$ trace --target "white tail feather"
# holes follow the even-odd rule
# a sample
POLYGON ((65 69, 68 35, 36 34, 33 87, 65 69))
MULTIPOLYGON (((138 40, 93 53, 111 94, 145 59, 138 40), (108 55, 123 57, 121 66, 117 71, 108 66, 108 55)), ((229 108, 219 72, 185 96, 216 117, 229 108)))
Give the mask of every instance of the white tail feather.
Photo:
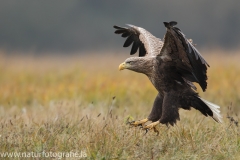
POLYGON ((213 114, 212 118, 216 121, 220 123, 222 123, 222 117, 220 113, 220 112, 219 108, 221 107, 208 101, 201 98, 200 98, 211 110, 213 113, 213 114))

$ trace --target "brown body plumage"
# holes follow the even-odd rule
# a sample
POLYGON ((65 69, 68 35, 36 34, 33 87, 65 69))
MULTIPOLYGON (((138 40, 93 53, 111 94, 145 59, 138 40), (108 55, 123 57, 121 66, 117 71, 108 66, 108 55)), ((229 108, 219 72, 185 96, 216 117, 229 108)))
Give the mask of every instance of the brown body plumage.
POLYGON ((120 70, 127 69, 147 75, 150 80, 159 93, 158 94, 154 102, 152 110, 147 119, 154 122, 158 121, 163 124, 169 124, 173 125, 180 119, 178 110, 181 108, 189 110, 192 107, 198 110, 206 116, 211 116, 216 122, 221 122, 221 116, 219 113, 218 106, 200 98, 196 92, 196 88, 192 82, 197 82, 205 92, 207 85, 207 66, 209 66, 198 51, 178 28, 174 26, 178 23, 174 22, 164 22, 165 27, 168 29, 163 41, 153 36, 149 32, 142 28, 130 25, 130 28, 126 28, 115 26, 113 27, 117 29, 114 33, 118 34, 122 34, 122 37, 128 37, 123 47, 127 47, 133 44, 130 54, 135 54, 139 48, 139 57, 131 57, 125 60, 119 67, 120 70))

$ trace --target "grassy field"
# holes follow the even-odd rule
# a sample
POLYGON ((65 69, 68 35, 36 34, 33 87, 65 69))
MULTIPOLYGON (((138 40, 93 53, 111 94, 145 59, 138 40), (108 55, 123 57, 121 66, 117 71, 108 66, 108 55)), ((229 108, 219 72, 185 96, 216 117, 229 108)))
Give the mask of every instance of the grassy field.
MULTIPOLYGON (((154 99, 157 93, 147 78, 143 75, 128 71, 118 71, 118 66, 128 55, 119 56, 116 52, 110 55, 101 53, 97 55, 62 57, 45 56, 41 57, 32 56, 24 57, 19 56, 9 57, 4 55, 0 56, 0 154, 9 152, 32 152, 36 153, 49 152, 55 153, 64 152, 86 153, 86 159, 167 159, 240 159, 240 129, 237 123, 239 119, 240 107, 240 66, 239 62, 240 56, 237 52, 226 53, 222 51, 214 51, 204 56, 211 66, 208 71, 209 80, 207 92, 203 93, 198 89, 202 97, 221 106, 221 112, 224 120, 223 124, 217 124, 211 118, 203 116, 195 110, 187 111, 180 110, 181 121, 174 127, 159 126, 160 133, 157 137, 155 133, 150 131, 145 135, 143 130, 126 125, 127 119, 136 120, 144 118, 149 114, 154 99)), ((39 157, 37 159, 43 159, 47 158, 39 157)))

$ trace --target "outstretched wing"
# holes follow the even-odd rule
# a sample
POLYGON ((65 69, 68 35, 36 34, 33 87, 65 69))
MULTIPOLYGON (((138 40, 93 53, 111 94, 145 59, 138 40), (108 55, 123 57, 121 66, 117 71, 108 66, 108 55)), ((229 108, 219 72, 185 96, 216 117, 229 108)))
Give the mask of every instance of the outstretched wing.
POLYGON ((209 67, 208 63, 206 62, 202 56, 189 40, 188 40, 179 28, 175 27, 174 26, 178 23, 176 22, 164 22, 165 27, 167 28, 167 32, 165 35, 164 40, 164 44, 158 57, 159 57, 164 61, 174 61, 176 65, 177 70, 182 74, 183 78, 184 78, 192 82, 198 82, 201 87, 203 91, 205 91, 207 87, 207 76, 206 71, 207 73, 207 67, 209 67))
POLYGON ((154 56, 160 53, 160 51, 163 45, 163 42, 158 38, 157 38, 150 33, 146 30, 140 27, 138 27, 133 25, 129 25, 128 24, 129 28, 124 27, 114 26, 115 30, 116 29, 115 33, 118 34, 122 34, 122 37, 127 38, 123 46, 124 47, 128 47, 132 44, 133 44, 132 47, 130 54, 131 55, 135 54, 139 48, 139 57, 148 56, 154 56))

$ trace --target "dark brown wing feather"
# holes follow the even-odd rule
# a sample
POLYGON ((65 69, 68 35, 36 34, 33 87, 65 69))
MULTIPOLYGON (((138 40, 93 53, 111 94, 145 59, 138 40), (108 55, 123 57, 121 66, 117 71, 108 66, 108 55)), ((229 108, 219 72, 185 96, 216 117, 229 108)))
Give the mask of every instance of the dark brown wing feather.
POLYGON ((206 75, 208 64, 197 50, 185 36, 179 28, 173 26, 177 24, 177 22, 164 22, 165 27, 167 28, 167 32, 164 39, 164 44, 162 49, 158 57, 159 57, 164 61, 174 61, 179 72, 182 74, 183 78, 184 78, 192 82, 198 82, 201 87, 203 91, 205 91, 207 87, 207 73, 206 75))
POLYGON ((158 38, 157 38, 143 28, 132 25, 128 25, 129 27, 130 28, 115 26, 113 27, 117 30, 115 32, 116 34, 120 34, 123 36, 121 37, 127 38, 123 46, 124 47, 129 47, 132 43, 132 48, 130 52, 130 56, 131 55, 135 54, 139 49, 139 57, 148 56, 154 56, 160 53, 160 51, 163 45, 163 42, 158 38))

